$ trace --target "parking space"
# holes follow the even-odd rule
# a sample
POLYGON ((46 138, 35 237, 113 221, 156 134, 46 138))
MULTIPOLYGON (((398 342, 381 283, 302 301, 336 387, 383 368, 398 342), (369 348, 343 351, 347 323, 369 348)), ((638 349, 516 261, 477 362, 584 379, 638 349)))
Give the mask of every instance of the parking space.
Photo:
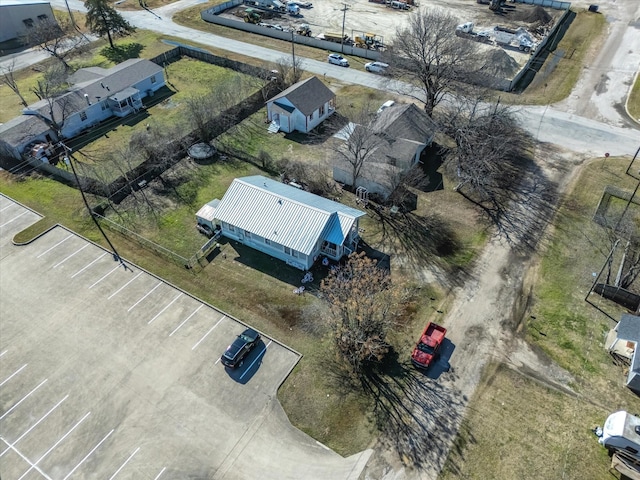
POLYGON ((228 371, 218 360, 223 350, 245 326, 227 315, 133 265, 117 263, 109 252, 59 226, 24 247, 11 244, 13 236, 40 217, 0 194, 0 292, 1 297, 0 376, 0 474, 7 479, 65 479, 71 478, 124 479, 213 478, 223 464, 227 470, 238 458, 238 446, 262 421, 280 383, 299 359, 299 355, 266 335, 236 371, 228 371))

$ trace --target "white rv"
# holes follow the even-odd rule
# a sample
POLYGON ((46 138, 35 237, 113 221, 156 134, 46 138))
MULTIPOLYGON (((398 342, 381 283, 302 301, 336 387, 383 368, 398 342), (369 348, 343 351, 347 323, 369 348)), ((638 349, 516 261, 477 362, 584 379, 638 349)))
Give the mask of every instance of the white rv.
POLYGON ((602 430, 602 434, 599 439, 599 442, 612 453, 623 451, 633 458, 640 461, 640 417, 632 415, 624 411, 619 411, 610 415, 607 419, 602 430))

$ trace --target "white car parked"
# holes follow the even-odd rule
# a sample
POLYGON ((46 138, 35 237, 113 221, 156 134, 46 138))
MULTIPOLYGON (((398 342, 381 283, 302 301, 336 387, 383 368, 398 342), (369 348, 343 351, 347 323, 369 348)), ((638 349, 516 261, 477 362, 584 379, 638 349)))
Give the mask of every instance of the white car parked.
POLYGON ((343 57, 339 54, 335 53, 333 53, 328 56, 328 62, 331 64, 338 65, 344 67, 349 67, 349 65, 348 60, 343 57))
POLYGON ((366 71, 375 73, 384 74, 388 73, 389 65, 385 63, 376 61, 374 62, 369 62, 365 64, 365 67, 366 71))

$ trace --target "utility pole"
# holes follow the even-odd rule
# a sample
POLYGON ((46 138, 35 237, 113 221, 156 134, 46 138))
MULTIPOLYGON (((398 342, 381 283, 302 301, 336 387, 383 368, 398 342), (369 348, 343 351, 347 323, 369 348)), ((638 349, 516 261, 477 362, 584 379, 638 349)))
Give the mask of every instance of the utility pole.
POLYGON ((98 221, 95 217, 94 213, 90 207, 82 188, 81 183, 76 171, 74 164, 75 159, 71 153, 71 149, 62 142, 58 143, 64 148, 65 154, 64 162, 70 166, 75 179, 81 194, 84 203, 93 221, 111 249, 114 261, 118 261, 127 269, 126 265, 109 239, 98 221))
POLYGON ((343 11, 342 33, 341 40, 341 53, 344 53, 344 36, 345 26, 346 16, 346 12, 348 9, 349 5, 346 3, 342 3, 343 7, 342 11, 343 11))
POLYGON ((291 79, 295 82, 297 77, 296 74, 296 66, 295 51, 294 30, 291 31, 292 52, 292 59, 293 75, 293 79, 291 79))
POLYGON ((65 2, 72 24, 74 28, 78 29, 76 23, 69 5, 68 0, 65 0, 65 2))

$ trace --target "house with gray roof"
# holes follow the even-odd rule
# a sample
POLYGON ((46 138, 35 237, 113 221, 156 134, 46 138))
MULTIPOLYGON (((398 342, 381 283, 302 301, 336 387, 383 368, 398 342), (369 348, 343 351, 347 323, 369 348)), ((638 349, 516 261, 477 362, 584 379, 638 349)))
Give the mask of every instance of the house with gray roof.
POLYGON ((53 99, 43 99, 23 110, 23 115, 0 126, 0 147, 2 153, 18 158, 28 144, 37 141, 56 141, 57 136, 49 121, 53 120, 59 127, 61 139, 71 138, 114 116, 124 117, 143 108, 142 99, 151 95, 165 85, 163 70, 160 66, 146 59, 130 59, 111 68, 90 67, 79 70, 68 79, 72 85, 62 94, 53 99))
POLYGON ((605 346, 610 353, 615 357, 619 359, 627 359, 629 368, 626 381, 626 386, 637 394, 640 394, 640 352, 638 347, 640 343, 640 316, 628 314, 623 314, 617 325, 609 333, 605 342, 605 346))
POLYGON ((310 132, 335 111, 335 101, 336 95, 315 76, 295 84, 267 101, 267 116, 271 124, 269 131, 274 132, 281 131, 288 133, 296 131, 304 133, 310 132))
MULTIPOLYGON (((368 135, 356 131, 361 128, 370 132, 371 151, 360 171, 355 187, 365 187, 369 193, 374 193, 386 199, 395 190, 404 174, 418 163, 425 148, 431 144, 435 130, 432 120, 428 117, 424 111, 412 104, 395 104, 379 112, 368 126, 350 124, 341 135, 348 142, 349 135, 368 135)), ((338 159, 333 167, 333 179, 347 185, 353 185, 353 174, 352 167, 343 159, 338 159)))
POLYGON ((232 183, 219 203, 209 202, 209 206, 216 210, 210 214, 221 228, 221 234, 285 262, 289 265, 307 271, 321 255, 337 261, 356 250, 359 239, 358 226, 360 218, 366 215, 364 212, 263 176, 257 175, 233 179, 232 183))

